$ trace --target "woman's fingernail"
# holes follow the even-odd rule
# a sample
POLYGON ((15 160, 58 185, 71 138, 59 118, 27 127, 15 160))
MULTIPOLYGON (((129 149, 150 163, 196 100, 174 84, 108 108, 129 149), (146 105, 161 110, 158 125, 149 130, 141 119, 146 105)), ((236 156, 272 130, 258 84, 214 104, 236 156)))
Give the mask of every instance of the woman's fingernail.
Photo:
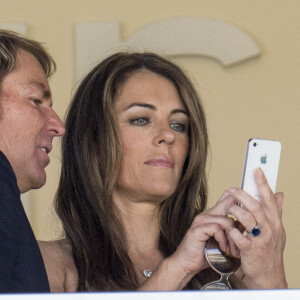
POLYGON ((233 193, 237 191, 237 188, 233 187, 231 187, 227 190, 232 193, 233 193))
POLYGON ((255 169, 255 173, 258 175, 261 175, 262 173, 261 167, 260 169, 259 167, 255 169))

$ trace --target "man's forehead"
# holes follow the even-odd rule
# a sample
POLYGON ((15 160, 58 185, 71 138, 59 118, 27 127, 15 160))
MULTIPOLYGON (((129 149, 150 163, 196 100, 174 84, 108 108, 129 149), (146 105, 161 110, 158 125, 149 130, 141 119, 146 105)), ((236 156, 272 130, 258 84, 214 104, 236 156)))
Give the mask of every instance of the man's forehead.
POLYGON ((18 91, 22 93, 33 93, 32 96, 34 96, 34 91, 38 92, 37 96, 50 103, 50 106, 52 106, 52 96, 50 86, 49 87, 48 79, 41 65, 34 55, 27 51, 19 49, 17 55, 17 60, 16 67, 10 72, 2 78, 1 82, 0 91, 5 91, 13 90, 18 91))
POLYGON ((15 70, 16 72, 21 71, 25 72, 27 71, 29 72, 35 76, 41 77, 41 81, 46 81, 46 83, 48 83, 48 79, 44 69, 36 56, 28 51, 22 49, 18 49, 17 53, 17 57, 15 70))
POLYGON ((51 91, 49 85, 47 76, 46 76, 45 72, 37 58, 31 53, 23 49, 19 49, 17 56, 17 64, 15 72, 21 72, 19 73, 22 77, 22 81, 24 85, 31 86, 41 91, 43 95, 43 98, 50 100, 52 106, 51 96, 52 98, 51 91))

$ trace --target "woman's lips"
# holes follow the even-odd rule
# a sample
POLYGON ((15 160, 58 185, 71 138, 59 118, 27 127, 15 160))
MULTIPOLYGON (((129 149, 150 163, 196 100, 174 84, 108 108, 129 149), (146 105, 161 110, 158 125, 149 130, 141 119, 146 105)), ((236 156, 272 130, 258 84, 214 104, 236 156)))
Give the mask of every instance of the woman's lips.
POLYGON ((174 168, 174 164, 172 159, 164 156, 159 156, 154 158, 153 158, 145 162, 145 164, 152 166, 160 166, 170 168, 174 168))

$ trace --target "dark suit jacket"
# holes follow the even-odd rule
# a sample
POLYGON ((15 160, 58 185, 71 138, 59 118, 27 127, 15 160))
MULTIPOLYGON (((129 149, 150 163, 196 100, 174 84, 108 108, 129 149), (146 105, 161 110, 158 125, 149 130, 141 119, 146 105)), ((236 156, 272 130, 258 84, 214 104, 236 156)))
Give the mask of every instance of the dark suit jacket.
POLYGON ((24 210, 20 198, 20 193, 17 184, 16 177, 10 164, 2 152, 0 150, 0 293, 10 293, 49 292, 49 285, 43 260, 39 248, 24 210))

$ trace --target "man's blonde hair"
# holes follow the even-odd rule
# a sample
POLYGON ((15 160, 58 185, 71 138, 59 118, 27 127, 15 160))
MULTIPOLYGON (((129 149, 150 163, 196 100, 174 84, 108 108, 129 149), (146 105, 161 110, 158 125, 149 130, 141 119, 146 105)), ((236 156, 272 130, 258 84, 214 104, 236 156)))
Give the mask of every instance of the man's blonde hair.
POLYGON ((24 37, 19 34, 12 31, 0 29, 0 85, 2 80, 7 74, 11 72, 16 68, 17 58, 17 53, 19 49, 27 51, 33 55, 40 63, 48 78, 53 74, 56 69, 56 65, 54 61, 50 55, 46 51, 44 47, 38 42, 24 37))

